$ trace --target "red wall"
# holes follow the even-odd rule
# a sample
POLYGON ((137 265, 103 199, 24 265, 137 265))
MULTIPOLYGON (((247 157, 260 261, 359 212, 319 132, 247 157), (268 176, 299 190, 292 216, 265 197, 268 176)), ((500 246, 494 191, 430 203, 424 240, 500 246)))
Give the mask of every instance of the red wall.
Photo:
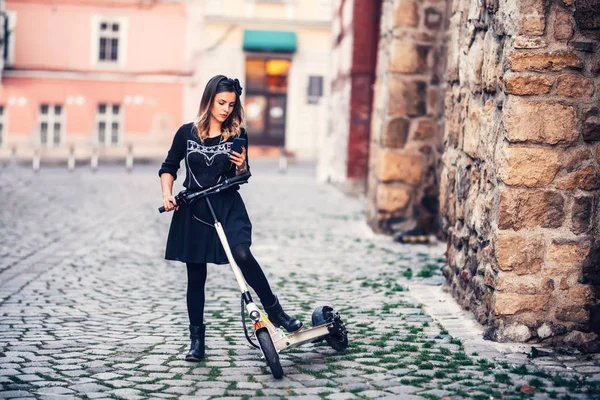
POLYGON ((351 76, 350 127, 348 149, 347 178, 352 179, 366 179, 368 172, 370 129, 373 94, 377 54, 377 48, 379 40, 379 26, 381 11, 381 2, 370 0, 354 0, 353 19, 353 43, 351 76))

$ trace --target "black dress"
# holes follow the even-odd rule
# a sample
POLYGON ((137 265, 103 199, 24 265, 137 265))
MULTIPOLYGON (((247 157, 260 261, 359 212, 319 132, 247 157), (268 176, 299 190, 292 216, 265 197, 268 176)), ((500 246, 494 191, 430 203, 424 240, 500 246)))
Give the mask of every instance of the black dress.
MULTIPOLYGON (((235 166, 229 158, 233 137, 223 143, 222 136, 204 139, 201 143, 191 122, 180 127, 175 136, 168 154, 159 171, 159 176, 167 172, 176 179, 181 160, 185 158, 186 176, 183 186, 190 190, 195 191, 212 186, 227 178, 235 176, 235 166)), ((205 199, 200 199, 189 205, 182 205, 173 214, 166 247, 165 259, 190 263, 228 264, 228 260, 216 232, 213 219, 205 199)), ((243 201, 238 191, 239 185, 209 196, 216 215, 223 227, 231 248, 241 244, 250 246, 252 226, 243 201)), ((248 143, 246 132, 243 128, 239 136, 246 140, 246 151, 248 143)))

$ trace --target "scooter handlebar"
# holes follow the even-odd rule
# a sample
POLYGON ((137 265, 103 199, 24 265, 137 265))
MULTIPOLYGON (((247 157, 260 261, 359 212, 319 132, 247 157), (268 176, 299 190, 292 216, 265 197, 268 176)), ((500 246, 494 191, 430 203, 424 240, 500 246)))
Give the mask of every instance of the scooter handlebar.
MULTIPOLYGON (((251 175, 249 171, 245 173, 228 179, 212 187, 206 189, 202 191, 202 196, 206 195, 226 189, 236 184, 242 184, 247 182, 251 175)), ((193 198, 197 197, 198 192, 191 192, 187 190, 183 190, 183 191, 176 195, 175 199, 178 205, 182 203, 186 203, 188 201, 188 197, 193 198)), ((158 208, 159 213, 162 213, 166 211, 163 205, 158 208)))
POLYGON ((223 187, 222 189, 230 186, 236 184, 241 184, 246 183, 246 181, 250 178, 251 174, 248 170, 246 173, 226 179, 223 183, 223 187))

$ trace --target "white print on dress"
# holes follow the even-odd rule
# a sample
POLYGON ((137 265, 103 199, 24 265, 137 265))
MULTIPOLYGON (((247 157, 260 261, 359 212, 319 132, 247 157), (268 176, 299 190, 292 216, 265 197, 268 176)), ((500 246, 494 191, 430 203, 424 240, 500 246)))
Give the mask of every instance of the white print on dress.
MULTIPOLYGON (((198 186, 202 188, 203 187, 198 181, 189 166, 189 158, 190 154, 196 153, 202 155, 206 166, 211 166, 214 161, 216 156, 221 155, 228 155, 231 149, 232 142, 221 143, 221 144, 213 146, 205 146, 197 142, 192 140, 188 140, 187 143, 186 160, 186 164, 188 168, 188 171, 198 186)), ((217 183, 222 179, 219 176, 219 180, 217 183)))

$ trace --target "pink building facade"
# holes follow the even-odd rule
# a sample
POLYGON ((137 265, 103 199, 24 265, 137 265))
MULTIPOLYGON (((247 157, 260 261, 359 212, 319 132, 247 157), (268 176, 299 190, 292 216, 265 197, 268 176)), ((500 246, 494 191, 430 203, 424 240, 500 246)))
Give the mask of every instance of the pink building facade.
POLYGON ((195 59, 201 46, 201 1, 114 0, 8 1, 4 4, 8 18, 7 47, 0 89, 0 154, 16 153, 18 157, 27 158, 36 151, 46 157, 60 156, 74 148, 77 156, 85 157, 94 149, 106 154, 119 154, 132 145, 138 156, 154 156, 164 153, 173 133, 180 124, 193 118, 200 98, 202 85, 197 84, 198 68, 195 59))

